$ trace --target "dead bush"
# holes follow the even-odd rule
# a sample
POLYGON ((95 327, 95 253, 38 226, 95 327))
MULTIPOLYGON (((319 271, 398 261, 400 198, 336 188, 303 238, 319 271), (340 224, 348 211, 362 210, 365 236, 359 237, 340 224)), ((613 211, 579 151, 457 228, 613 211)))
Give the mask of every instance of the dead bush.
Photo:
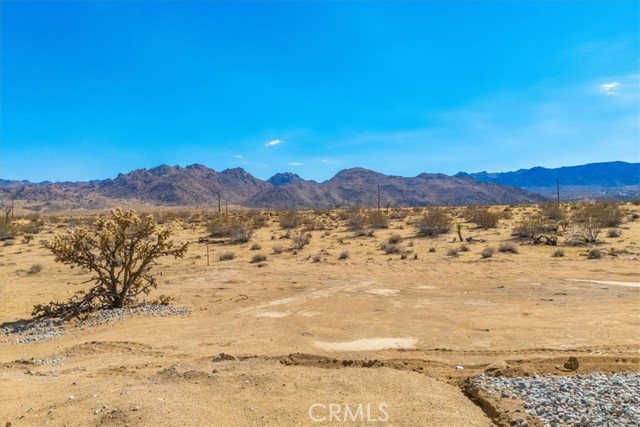
POLYGON ((484 259, 492 257, 495 251, 495 249, 491 247, 487 247, 483 249, 481 253, 481 257, 484 259))
POLYGON ((589 250, 587 255, 587 259, 598 259, 602 258, 604 254, 601 250, 596 248, 593 248, 589 250))
POLYGON ((502 217, 499 213, 491 211, 490 209, 485 207, 480 207, 472 206, 467 208, 465 216, 468 220, 476 224, 480 227, 486 229, 493 228, 497 227, 499 220, 502 217))
POLYGON ((504 242, 506 243, 501 243, 498 248, 498 251, 502 253, 510 253, 517 254, 519 251, 517 245, 511 242, 504 242))
POLYGON ((306 233, 306 232, 301 231, 296 233, 292 234, 291 238, 292 242, 292 248, 296 250, 299 250, 303 248, 308 244, 310 243, 311 235, 310 233, 306 233))
POLYGON ((219 255, 219 260, 221 261, 225 261, 232 260, 235 258, 235 254, 232 252, 226 252, 219 255))
POLYGON ((448 214, 443 210, 439 208, 433 208, 428 210, 420 220, 417 225, 419 235, 430 237, 435 237, 441 234, 449 232, 451 225, 451 220, 448 214))
POLYGON ((370 227, 374 229, 381 229, 388 228, 389 221, 387 216, 383 212, 379 210, 376 210, 369 212, 366 218, 366 224, 370 227))
POLYGON ((263 254, 257 254, 253 256, 250 262, 251 263, 256 263, 263 262, 267 260, 267 256, 263 254))
POLYGON ((388 243, 392 244, 396 244, 402 242, 403 238, 398 234, 392 234, 388 239, 388 243))
POLYGON ((299 226, 301 222, 301 218, 299 214, 295 210, 291 210, 283 213, 280 217, 279 223, 282 229, 291 229, 295 228, 299 226))
POLYGON ((233 216, 225 216, 219 215, 207 224, 207 229, 211 237, 221 237, 228 238, 230 242, 237 243, 245 243, 250 240, 253 232, 252 226, 252 222, 244 218, 233 216))

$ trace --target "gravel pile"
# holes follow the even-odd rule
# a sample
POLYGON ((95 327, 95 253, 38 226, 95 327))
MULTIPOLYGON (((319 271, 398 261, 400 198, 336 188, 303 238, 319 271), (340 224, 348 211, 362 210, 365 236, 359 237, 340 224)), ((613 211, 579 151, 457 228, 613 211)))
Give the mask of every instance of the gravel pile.
POLYGON ((14 340, 15 343, 20 344, 30 343, 45 340, 56 338, 66 333, 63 328, 64 324, 64 320, 41 320, 43 321, 31 322, 27 322, 4 327, 1 329, 2 335, 19 335, 14 340))
MULTIPOLYGON (((58 319, 29 322, 16 323, 9 326, 1 327, 0 334, 8 336, 18 336, 14 338, 7 340, 16 344, 26 344, 55 338, 65 334, 70 330, 69 326, 65 327, 65 321, 58 319)), ((81 329, 131 317, 136 316, 143 316, 162 317, 178 315, 185 316, 191 314, 191 309, 183 307, 177 307, 165 305, 146 304, 131 308, 104 310, 98 311, 87 321, 77 326, 81 329)))
POLYGON ((105 310, 98 311, 91 319, 91 323, 96 324, 101 324, 116 320, 121 320, 129 317, 138 316, 143 316, 162 317, 178 315, 183 316, 189 315, 191 313, 191 309, 183 307, 178 307, 167 305, 144 304, 133 308, 128 308, 105 310))
POLYGON ((563 377, 551 376, 536 376, 524 378, 493 377, 482 374, 471 380, 472 384, 495 396, 503 398, 521 399, 524 403, 524 409, 531 416, 539 419, 545 427, 557 426, 596 427, 640 426, 640 372, 633 373, 593 374, 563 377))

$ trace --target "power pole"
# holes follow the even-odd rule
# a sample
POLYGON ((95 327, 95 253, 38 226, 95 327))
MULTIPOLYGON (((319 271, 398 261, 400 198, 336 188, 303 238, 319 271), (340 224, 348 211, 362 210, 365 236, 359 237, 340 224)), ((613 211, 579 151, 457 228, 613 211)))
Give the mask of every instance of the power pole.
POLYGON ((217 195, 218 197, 218 214, 221 214, 221 194, 219 191, 217 195))
POLYGON ((560 190, 559 179, 557 179, 557 205, 560 206, 560 190))
POLYGON ((378 183, 377 188, 377 209, 380 210, 381 208, 381 206, 380 201, 381 203, 380 196, 380 186, 378 183))

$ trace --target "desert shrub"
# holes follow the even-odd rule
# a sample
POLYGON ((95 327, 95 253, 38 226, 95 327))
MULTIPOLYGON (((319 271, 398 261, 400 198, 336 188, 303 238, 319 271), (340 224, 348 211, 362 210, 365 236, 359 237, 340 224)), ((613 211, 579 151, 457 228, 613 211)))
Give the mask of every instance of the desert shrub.
POLYGON ((552 257, 564 257, 565 254, 563 249, 558 249, 553 252, 552 257))
POLYGON ((245 243, 249 241, 253 233, 252 222, 244 218, 233 216, 225 216, 219 215, 207 224, 207 229, 212 237, 224 237, 235 243, 245 243))
POLYGON ((546 219, 540 214, 534 214, 524 218, 516 223, 512 231, 512 235, 521 238, 530 239, 535 243, 544 243, 555 246, 557 242, 557 223, 554 223, 546 219))
POLYGON ((492 257, 495 251, 495 249, 491 247, 487 247, 483 249, 481 253, 481 257, 484 259, 492 257))
POLYGON ((235 254, 232 252, 225 252, 219 255, 219 260, 222 261, 232 260, 235 258, 235 254))
POLYGON ((359 212, 355 213, 347 219, 347 226, 349 230, 353 232, 357 235, 364 235, 365 231, 365 218, 363 214, 359 212))
POLYGON ((277 245, 272 248, 274 254, 281 254, 283 251, 283 247, 279 245, 277 245))
POLYGON ((297 227, 300 225, 301 221, 300 215, 295 210, 291 210, 283 213, 280 217, 279 223, 282 229, 292 229, 297 227))
POLYGON ((349 258, 349 256, 350 256, 348 251, 344 250, 339 255, 338 259, 341 260, 345 260, 349 258))
POLYGON ((401 249, 399 245, 390 243, 383 243, 380 247, 380 249, 384 251, 385 254, 391 254, 400 253, 401 249))
POLYGON ((33 312, 34 316, 52 316, 71 317, 101 309, 121 308, 135 304, 139 295, 149 294, 151 290, 157 288, 158 284, 151 271, 158 259, 165 256, 184 257, 188 247, 188 243, 176 245, 169 239, 171 235, 170 229, 159 227, 152 216, 141 218, 132 211, 124 211, 118 208, 111 211, 110 216, 98 219, 91 228, 78 228, 68 234, 55 236, 53 242, 43 242, 44 247, 52 252, 57 262, 80 267, 93 273, 94 286, 90 290, 77 292, 69 301, 61 303, 52 302, 46 305, 35 305, 33 312))
POLYGON ((312 257, 312 262, 316 263, 320 263, 322 260, 322 256, 321 254, 317 254, 312 257))
POLYGON ((499 220, 501 216, 499 213, 491 211, 489 208, 483 207, 472 206, 467 208, 465 216, 468 220, 476 224, 480 227, 486 229, 493 228, 497 227, 499 220))
POLYGON ((250 262, 251 263, 257 263, 262 262, 267 260, 267 256, 263 254, 257 254, 253 256, 250 262))
POLYGON ((429 248, 428 252, 430 253, 434 253, 436 252, 436 248, 432 247, 430 248, 429 248))
POLYGON ((402 238, 399 234, 392 234, 388 239, 388 243, 392 244, 396 244, 402 242, 403 239, 402 238))
POLYGON ((429 209, 419 221, 417 225, 419 235, 433 237, 449 232, 451 225, 451 220, 448 214, 444 210, 437 208, 429 209))
POLYGON ((612 228, 607 231, 607 237, 612 238, 617 238, 621 236, 621 231, 618 229, 612 228))
POLYGON ((302 232, 303 231, 292 234, 292 237, 291 235, 292 245, 293 249, 299 250, 303 248, 308 244, 309 244, 311 238, 311 234, 310 233, 302 232))
POLYGON ((260 244, 256 243, 254 243, 250 248, 250 250, 260 250, 262 248, 260 244))
POLYGON ((407 210, 401 209, 392 209, 389 213, 389 218, 393 220, 404 220, 408 214, 407 210))
POLYGON ((464 244, 463 244, 459 246, 459 251, 462 252, 468 252, 469 250, 469 249, 468 245, 464 244))
POLYGON ((455 257, 459 256, 459 249, 457 248, 449 248, 447 251, 446 255, 451 257, 455 257))
POLYGON ((623 214, 618 204, 613 202, 596 202, 594 203, 584 203, 578 206, 572 216, 574 223, 589 226, 593 226, 601 228, 618 226, 621 222, 623 214))
POLYGON ((506 243, 501 243, 498 248, 498 251, 502 253, 511 253, 515 254, 519 253, 517 245, 511 242, 504 242, 506 243))
POLYGON ((565 213, 561 205, 555 202, 545 202, 540 204, 539 205, 540 211, 543 217, 550 220, 557 221, 562 221, 565 217, 565 213))
POLYGON ((31 266, 28 271, 28 274, 37 274, 43 270, 43 265, 38 263, 31 266))
POLYGON ((381 229, 388 228, 389 221, 387 216, 383 212, 379 210, 374 210, 369 212, 366 218, 366 224, 370 227, 374 229, 381 229))
POLYGON ((589 250, 587 255, 587 259, 598 259, 602 258, 604 254, 603 253, 600 249, 594 248, 593 248, 589 250))
POLYGON ((636 212, 632 212, 630 215, 630 221, 634 221, 640 218, 640 214, 639 214, 636 212))

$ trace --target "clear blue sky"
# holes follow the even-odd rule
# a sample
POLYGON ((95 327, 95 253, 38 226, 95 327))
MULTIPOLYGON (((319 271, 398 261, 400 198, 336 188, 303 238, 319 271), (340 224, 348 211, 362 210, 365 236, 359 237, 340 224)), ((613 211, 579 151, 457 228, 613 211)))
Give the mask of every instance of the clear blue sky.
POLYGON ((505 171, 536 166, 553 167, 611 160, 640 161, 640 5, 638 1, 596 1, 354 2, 76 1, 0 1, 1 24, 1 141, 0 178, 37 181, 102 179, 141 167, 201 163, 218 170, 238 166, 263 179, 281 171, 292 171, 307 179, 325 180, 341 169, 360 166, 391 174, 413 176, 421 172, 505 171))

